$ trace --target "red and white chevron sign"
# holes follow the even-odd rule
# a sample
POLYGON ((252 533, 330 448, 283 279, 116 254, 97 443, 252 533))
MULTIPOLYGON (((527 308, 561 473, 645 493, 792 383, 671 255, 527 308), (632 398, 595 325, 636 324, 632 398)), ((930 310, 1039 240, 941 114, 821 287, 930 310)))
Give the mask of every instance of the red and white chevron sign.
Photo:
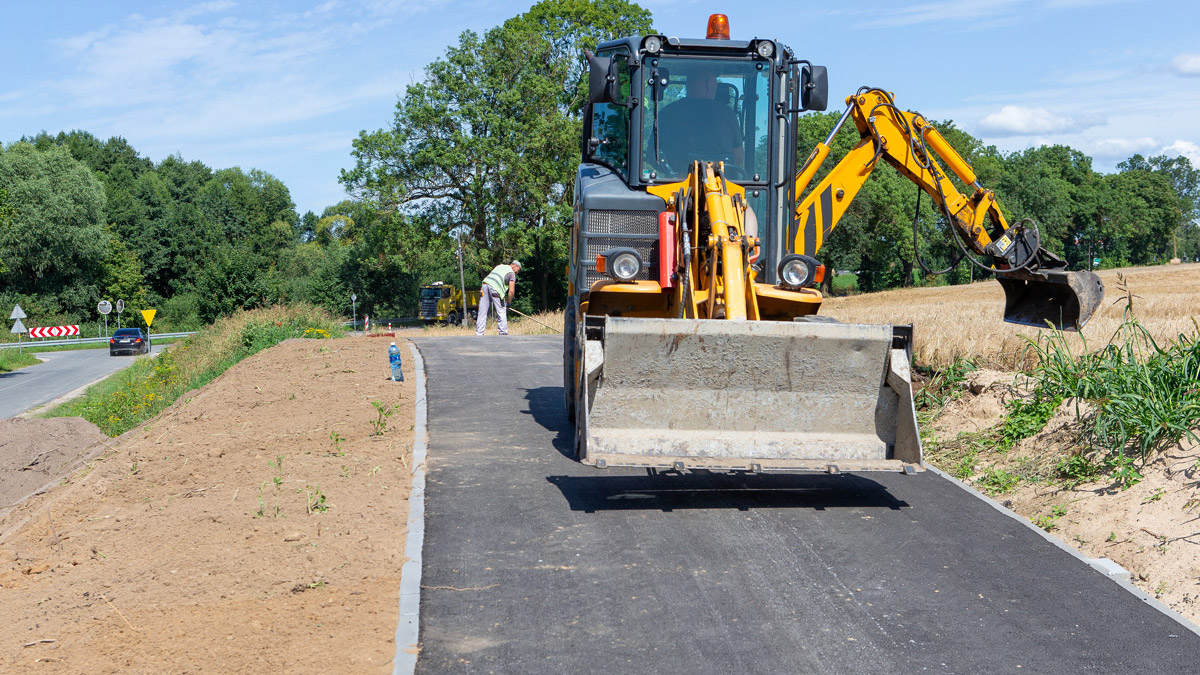
POLYGON ((58 337, 75 336, 79 336, 79 329, 78 325, 68 325, 66 326, 43 327, 33 328, 29 329, 29 336, 33 338, 58 337))

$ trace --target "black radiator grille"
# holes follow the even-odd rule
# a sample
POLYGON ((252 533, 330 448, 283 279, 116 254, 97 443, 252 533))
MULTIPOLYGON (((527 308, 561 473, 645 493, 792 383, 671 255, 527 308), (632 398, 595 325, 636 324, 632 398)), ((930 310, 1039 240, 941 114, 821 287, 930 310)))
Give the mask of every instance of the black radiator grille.
POLYGON ((635 278, 641 280, 658 279, 658 211, 631 211, 593 210, 588 213, 585 235, 586 246, 583 262, 586 269, 586 282, 589 287, 596 281, 607 277, 595 271, 596 256, 611 247, 626 247, 635 249, 642 258, 644 265, 642 272, 635 278))

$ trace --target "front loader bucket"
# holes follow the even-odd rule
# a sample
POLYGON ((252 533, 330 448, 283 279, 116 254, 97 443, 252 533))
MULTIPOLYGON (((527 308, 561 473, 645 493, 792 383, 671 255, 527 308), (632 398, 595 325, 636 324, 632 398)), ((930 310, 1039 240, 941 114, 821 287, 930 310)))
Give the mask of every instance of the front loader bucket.
POLYGON ((920 441, 915 419, 907 354, 903 348, 893 348, 893 326, 813 323, 607 317, 601 341, 588 340, 584 356, 586 410, 579 430, 586 435, 581 461, 599 467, 630 466, 684 469, 865 471, 870 470, 909 471, 923 469, 920 441))
POLYGON ((1086 324, 1102 300, 1104 291, 1103 283, 1097 275, 1089 271, 1052 271, 1024 272, 1011 275, 997 274, 997 278, 1005 292, 1005 304, 1004 321, 1043 328, 1049 324, 1061 330, 1078 330, 1086 324))

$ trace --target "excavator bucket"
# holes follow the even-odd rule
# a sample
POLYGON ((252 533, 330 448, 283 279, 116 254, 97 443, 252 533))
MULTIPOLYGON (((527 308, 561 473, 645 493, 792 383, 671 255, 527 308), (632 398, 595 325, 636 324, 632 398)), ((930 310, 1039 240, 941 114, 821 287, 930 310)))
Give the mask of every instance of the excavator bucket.
POLYGON ((1094 272, 1083 271, 1043 271, 1019 273, 1015 275, 996 275, 1005 293, 1004 321, 1008 322, 1045 328, 1048 324, 1060 330, 1078 330, 1084 326, 1103 299, 1104 289, 1102 281, 1094 272))
POLYGON ((581 462, 603 468, 618 466, 757 471, 913 471, 922 469, 922 451, 914 412, 908 356, 903 344, 897 349, 891 325, 607 317, 599 340, 586 340, 576 431, 583 435, 581 462))

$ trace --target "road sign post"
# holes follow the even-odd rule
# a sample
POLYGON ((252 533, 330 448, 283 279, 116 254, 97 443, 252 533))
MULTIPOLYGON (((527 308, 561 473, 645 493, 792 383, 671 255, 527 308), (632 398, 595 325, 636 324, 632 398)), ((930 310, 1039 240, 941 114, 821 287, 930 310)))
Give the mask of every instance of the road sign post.
POLYGON ((19 304, 13 312, 14 317, 19 313, 20 317, 15 318, 15 322, 10 331, 10 333, 14 333, 18 335, 18 346, 19 354, 23 354, 23 347, 21 347, 21 335, 27 331, 20 318, 25 316, 23 312, 20 312, 19 304))
POLYGON ((118 329, 122 328, 121 327, 121 315, 123 311, 124 307, 124 303, 123 299, 119 299, 115 306, 116 311, 118 320, 118 329))
POLYGON ((356 311, 356 302, 357 296, 353 293, 351 294, 352 306, 352 331, 357 330, 356 311))
POLYGON ((107 316, 112 310, 112 304, 105 300, 101 300, 97 306, 97 311, 104 316, 104 337, 108 337, 107 328, 107 316))

